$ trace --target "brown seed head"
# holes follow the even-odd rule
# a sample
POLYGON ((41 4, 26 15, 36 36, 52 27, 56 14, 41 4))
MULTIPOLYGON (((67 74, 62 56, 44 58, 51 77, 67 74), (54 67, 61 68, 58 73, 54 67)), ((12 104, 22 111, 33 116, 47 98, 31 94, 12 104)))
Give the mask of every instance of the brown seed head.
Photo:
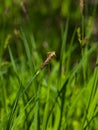
POLYGON ((42 70, 50 61, 55 55, 56 57, 55 51, 54 51, 50 52, 50 53, 47 58, 41 66, 39 70, 42 70))
POLYGON ((80 7, 82 15, 84 15, 84 0, 80 0, 80 7))

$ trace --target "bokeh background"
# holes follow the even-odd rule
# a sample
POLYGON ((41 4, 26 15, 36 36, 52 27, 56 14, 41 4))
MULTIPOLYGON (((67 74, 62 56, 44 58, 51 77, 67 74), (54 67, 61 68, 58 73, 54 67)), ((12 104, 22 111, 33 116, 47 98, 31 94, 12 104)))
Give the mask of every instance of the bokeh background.
MULTIPOLYGON (((23 0, 16 0, 18 1, 12 0, 0 0, 1 5, 0 6, 0 55, 5 55, 4 58, 8 57, 6 50, 3 53, 2 49, 4 49, 4 45, 7 39, 11 39, 11 46, 13 46, 13 50, 15 47, 15 52, 14 50, 15 55, 19 55, 22 53, 23 49, 24 48, 20 45, 21 39, 20 37, 19 39, 19 35, 21 28, 29 35, 28 32, 33 36, 36 42, 38 51, 42 50, 41 51, 42 54, 48 52, 46 51, 56 50, 58 57, 59 55, 60 49, 62 41, 62 33, 65 28, 66 22, 69 18, 69 25, 67 39, 67 45, 68 45, 72 36, 72 34, 76 26, 81 28, 82 24, 81 19, 82 21, 82 16, 81 12, 80 1, 78 0, 74 1, 70 0, 53 0, 55 1, 49 0, 40 0, 42 1, 36 0, 27 0, 29 1, 23 0)), ((97 16, 93 17, 93 11, 95 6, 98 6, 98 3, 94 1, 90 0, 88 1, 86 0, 84 5, 86 5, 84 12, 85 16, 85 28, 87 24, 88 26, 88 22, 93 19, 95 23, 94 28, 92 32, 94 36, 96 36, 98 32, 98 20, 97 16)), ((76 42, 78 42, 77 37, 76 35, 76 42)), ((95 39, 96 41, 96 37, 94 37, 95 39)))

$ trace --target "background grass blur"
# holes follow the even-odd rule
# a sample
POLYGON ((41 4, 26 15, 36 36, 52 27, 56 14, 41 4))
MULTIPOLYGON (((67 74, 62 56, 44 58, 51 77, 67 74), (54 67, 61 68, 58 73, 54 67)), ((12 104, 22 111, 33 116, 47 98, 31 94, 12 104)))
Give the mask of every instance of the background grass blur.
POLYGON ((0 130, 93 130, 98 130, 98 18, 97 14, 98 10, 98 4, 97 0, 84 0, 84 4, 82 0, 45 0, 35 0, 16 0, 0 0, 0 130), (46 68, 39 73, 36 73, 39 68, 43 63, 51 51, 55 51, 56 55, 47 66, 46 68))

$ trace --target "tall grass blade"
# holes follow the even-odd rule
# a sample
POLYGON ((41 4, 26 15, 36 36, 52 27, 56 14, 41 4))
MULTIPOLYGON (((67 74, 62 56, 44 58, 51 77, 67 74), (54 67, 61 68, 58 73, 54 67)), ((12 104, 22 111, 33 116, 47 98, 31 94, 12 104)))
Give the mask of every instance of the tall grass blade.
POLYGON ((62 34, 63 36, 62 38, 62 42, 60 54, 60 75, 63 75, 61 74, 62 70, 62 67, 64 59, 64 54, 67 54, 65 52, 66 48, 66 44, 68 32, 69 23, 69 19, 68 19, 65 26, 64 34, 62 34))
POLYGON ((25 49, 27 57, 31 71, 30 71, 32 75, 33 69, 32 58, 30 49, 29 44, 27 40, 26 36, 22 28, 21 30, 22 38, 25 49))
MULTIPOLYGON (((98 87, 97 89, 98 83, 98 67, 96 66, 94 73, 92 77, 93 77, 93 79, 91 87, 91 91, 89 99, 88 104, 86 111, 86 114, 84 120, 85 124, 84 122, 84 130, 86 127, 87 125, 88 127, 89 121, 90 123, 95 113, 96 105, 97 107, 98 95, 98 87)), ((98 59, 97 61, 96 65, 98 63, 98 59)))
POLYGON ((16 66, 12 53, 10 46, 8 46, 9 53, 11 60, 12 65, 15 73, 17 73, 17 69, 16 66))
POLYGON ((6 130, 10 130, 11 128, 12 122, 14 118, 14 114, 17 107, 18 101, 20 97, 20 94, 22 90, 22 84, 18 76, 17 78, 19 83, 19 87, 20 87, 17 93, 17 95, 13 103, 11 111, 9 117, 7 125, 6 130))

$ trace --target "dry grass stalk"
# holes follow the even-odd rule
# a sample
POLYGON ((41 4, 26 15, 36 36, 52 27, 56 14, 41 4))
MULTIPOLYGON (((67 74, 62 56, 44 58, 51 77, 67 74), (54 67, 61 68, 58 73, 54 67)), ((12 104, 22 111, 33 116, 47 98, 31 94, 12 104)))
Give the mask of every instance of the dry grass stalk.
POLYGON ((82 15, 84 15, 84 0, 80 0, 80 7, 82 15))
POLYGON ((54 51, 50 52, 50 53, 47 58, 41 66, 38 71, 40 72, 46 65, 47 67, 47 65, 54 56, 56 56, 55 51, 54 51))

